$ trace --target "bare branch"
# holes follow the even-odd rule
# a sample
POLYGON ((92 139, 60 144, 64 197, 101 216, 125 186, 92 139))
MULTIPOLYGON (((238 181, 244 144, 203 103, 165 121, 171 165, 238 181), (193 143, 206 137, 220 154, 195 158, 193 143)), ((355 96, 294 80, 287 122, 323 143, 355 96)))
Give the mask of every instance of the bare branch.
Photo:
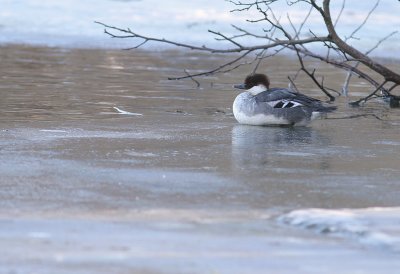
POLYGON ((388 81, 385 80, 385 81, 376 88, 372 93, 367 96, 356 101, 350 103, 350 105, 355 106, 359 106, 361 102, 365 102, 372 97, 380 90, 381 90, 388 81))
MULTIPOLYGON (((350 65, 345 62, 337 61, 333 59, 327 59, 327 58, 320 55, 304 49, 298 48, 299 51, 306 56, 309 57, 322 61, 328 64, 330 64, 338 68, 346 70, 356 74, 361 78, 365 80, 375 87, 379 86, 379 83, 376 81, 370 76, 364 72, 350 65)), ((288 47, 293 50, 294 50, 293 47, 288 47)))
MULTIPOLYGON (((382 43, 394 35, 398 33, 398 31, 395 31, 393 32, 379 40, 374 46, 365 53, 367 55, 371 53, 373 51, 380 46, 381 42, 382 43)), ((348 72, 342 88, 342 92, 346 97, 348 94, 348 88, 352 74, 351 72, 348 72)), ((354 66, 354 68, 357 68, 359 66, 360 62, 357 62, 354 66)))
POLYGON ((167 79, 172 80, 177 80, 195 77, 198 76, 206 76, 210 75, 214 73, 221 72, 227 72, 221 70, 236 63, 240 60, 241 60, 251 52, 252 51, 248 51, 241 55, 237 58, 218 67, 211 70, 206 71, 199 73, 191 74, 185 75, 187 76, 175 77, 170 77, 167 79))
POLYGON ((298 93, 299 93, 299 91, 294 81, 294 78, 293 81, 289 75, 288 78, 290 82, 289 89, 291 89, 298 93))
MULTIPOLYGON (((254 68, 252 73, 254 74, 257 70, 263 59, 266 58, 265 54, 267 51, 267 49, 264 49, 259 56, 262 56, 258 58, 258 61, 255 67, 254 68)), ((274 34, 276 30, 276 29, 275 27, 271 35, 272 36, 274 36, 274 34)), ((269 45, 271 42, 271 40, 269 40, 269 45)))
POLYGON ((293 27, 295 31, 296 34, 294 38, 299 38, 300 35, 303 28, 305 24, 308 20, 313 10, 312 6, 310 6, 310 8, 307 14, 297 30, 296 29, 291 21, 289 16, 288 15, 290 22, 290 23, 293 27))
MULTIPOLYGON (((339 21, 339 19, 340 19, 345 7, 346 1, 347 0, 343 0, 342 3, 342 5, 338 15, 334 23, 334 27, 336 27, 336 26, 339 21)), ((330 56, 330 53, 331 49, 329 48, 328 47, 327 54, 327 58, 331 57, 330 56)))
POLYGON ((338 15, 336 19, 335 20, 334 25, 336 28, 336 26, 339 21, 344 10, 346 4, 346 0, 343 0, 342 3, 342 5, 338 15))
POLYGON ((385 80, 400 84, 400 74, 395 73, 395 72, 379 63, 373 60, 369 57, 358 50, 349 45, 338 36, 332 22, 331 17, 329 3, 330 5, 330 0, 323 0, 323 17, 327 28, 329 33, 332 40, 344 53, 348 54, 358 60, 369 68, 383 76, 385 80))
POLYGON ((335 99, 335 97, 330 94, 325 88, 323 85, 323 83, 319 83, 319 82, 315 77, 315 68, 312 72, 308 71, 304 64, 303 60, 300 54, 300 52, 298 48, 294 46, 299 62, 301 66, 301 70, 305 72, 320 89, 328 96, 330 101, 334 101, 335 99))
POLYGON ((187 71, 188 70, 184 70, 184 71, 190 79, 194 82, 195 82, 197 88, 201 87, 200 86, 200 83, 191 76, 187 71))
POLYGON ((281 24, 281 14, 275 14, 270 5, 281 0, 225 0, 235 6, 230 12, 239 12, 256 11, 260 17, 255 19, 252 18, 246 22, 255 23, 259 22, 263 23, 262 33, 251 31, 236 25, 232 25, 235 33, 229 35, 215 30, 208 30, 217 41, 227 42, 228 46, 224 49, 217 46, 196 45, 157 37, 152 37, 140 34, 128 28, 121 28, 97 22, 105 28, 104 32, 112 38, 132 38, 137 44, 129 49, 137 49, 150 42, 155 42, 197 51, 211 53, 234 54, 231 60, 212 69, 191 74, 186 69, 184 76, 168 78, 175 80, 189 78, 198 83, 193 77, 228 72, 244 65, 254 65, 253 73, 257 71, 261 63, 267 58, 275 55, 286 49, 293 51, 296 55, 301 68, 293 79, 288 77, 291 87, 296 90, 295 80, 300 71, 305 73, 318 87, 324 93, 333 101, 335 97, 332 92, 341 94, 335 90, 324 85, 324 77, 317 77, 316 70, 305 65, 306 57, 321 61, 348 72, 343 88, 343 94, 347 94, 348 87, 352 75, 356 75, 371 84, 376 89, 372 93, 353 103, 357 105, 377 96, 389 98, 399 102, 400 98, 390 94, 391 90, 400 85, 400 74, 392 70, 370 57, 369 54, 377 48, 385 41, 399 32, 393 32, 383 38, 367 51, 360 51, 346 42, 351 39, 356 39, 356 35, 366 24, 380 3, 378 0, 365 17, 363 21, 351 32, 350 36, 342 38, 338 35, 335 29, 341 18, 346 6, 346 0, 342 0, 342 4, 338 14, 333 21, 330 10, 330 0, 287 0, 288 6, 305 3, 310 7, 307 14, 300 23, 294 24, 289 12, 286 15, 290 25, 281 24), (308 37, 302 35, 303 28, 313 13, 321 16, 328 32, 326 36, 316 35, 310 28, 308 37), (309 44, 318 45, 323 48, 327 51, 316 53, 309 44), (250 38, 258 43, 251 44, 243 38, 250 38), (389 90, 384 87, 389 82, 394 84, 389 90), (383 80, 378 78, 375 73, 383 77, 383 80), (382 95, 377 95, 378 91, 382 91, 382 95))
POLYGON ((244 46, 232 48, 224 49, 212 48, 204 46, 198 46, 177 42, 169 40, 162 38, 157 38, 145 36, 134 32, 129 29, 123 29, 105 24, 100 22, 95 22, 106 27, 104 28, 115 30, 123 33, 127 33, 127 35, 120 35, 120 36, 113 34, 106 30, 107 34, 114 38, 138 38, 143 40, 163 43, 194 50, 210 52, 211 53, 232 53, 246 51, 252 51, 280 46, 300 44, 305 44, 317 42, 322 42, 330 40, 328 37, 314 37, 297 40, 276 40, 276 42, 266 45, 264 44, 252 46, 244 46))
MULTIPOLYGON (((252 33, 251 33, 248 31, 244 29, 232 24, 231 26, 237 30, 237 31, 242 32, 243 37, 244 36, 250 36, 255 38, 266 39, 273 41, 275 41, 275 40, 271 38, 267 35, 261 36, 263 35, 259 35, 252 33)), ((237 35, 237 36, 241 36, 242 35, 237 35)))
POLYGON ((345 38, 345 42, 346 41, 352 38, 354 39, 355 38, 354 36, 367 22, 369 18, 376 9, 378 6, 380 2, 380 0, 377 0, 375 4, 364 19, 362 23, 352 32, 348 38, 345 38))
POLYGON ((378 41, 374 46, 365 53, 367 55, 369 54, 380 46, 381 44, 382 43, 387 40, 391 37, 400 32, 398 31, 394 31, 392 32, 378 41))
POLYGON ((136 49, 142 46, 148 42, 148 40, 145 40, 141 43, 140 43, 137 45, 133 47, 128 48, 124 48, 124 50, 131 50, 136 49))
POLYGON ((212 33, 218 36, 221 36, 223 41, 224 40, 225 40, 230 42, 235 45, 240 49, 242 48, 242 45, 234 41, 233 39, 229 38, 223 34, 222 33, 210 30, 207 31, 211 33, 212 33))

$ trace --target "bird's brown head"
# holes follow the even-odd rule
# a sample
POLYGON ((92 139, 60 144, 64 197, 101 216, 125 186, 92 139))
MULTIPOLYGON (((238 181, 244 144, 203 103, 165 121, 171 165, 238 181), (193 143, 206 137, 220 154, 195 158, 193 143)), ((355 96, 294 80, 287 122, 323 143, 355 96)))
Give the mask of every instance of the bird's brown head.
POLYGON ((247 76, 245 80, 245 89, 249 89, 253 87, 261 84, 265 86, 269 90, 270 82, 268 78, 265 74, 251 74, 247 76))

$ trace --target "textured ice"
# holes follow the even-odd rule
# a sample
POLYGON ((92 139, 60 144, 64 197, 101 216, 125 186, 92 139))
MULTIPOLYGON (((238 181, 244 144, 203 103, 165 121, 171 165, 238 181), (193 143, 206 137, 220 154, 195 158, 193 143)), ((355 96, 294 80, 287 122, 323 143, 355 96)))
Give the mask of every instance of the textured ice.
POLYGON ((361 243, 370 246, 385 248, 398 252, 400 251, 400 228, 398 225, 400 222, 400 208, 367 208, 365 209, 339 209, 335 210, 323 209, 309 209, 295 210, 284 215, 278 218, 279 221, 285 224, 313 231, 325 235, 330 235, 347 238, 361 243))

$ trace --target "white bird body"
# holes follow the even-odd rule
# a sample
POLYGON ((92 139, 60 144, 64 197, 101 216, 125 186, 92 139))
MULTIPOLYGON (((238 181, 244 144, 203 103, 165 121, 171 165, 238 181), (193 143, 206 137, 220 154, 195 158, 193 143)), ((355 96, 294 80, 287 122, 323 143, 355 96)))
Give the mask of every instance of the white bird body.
POLYGON ((254 81, 247 90, 236 97, 233 104, 233 113, 237 121, 242 124, 255 125, 289 125, 304 126, 308 124, 313 120, 320 117, 325 113, 334 111, 337 108, 333 106, 325 106, 320 100, 282 88, 268 88, 269 83, 268 79, 265 75, 255 74, 259 78, 247 80, 253 75, 246 77, 246 82, 254 81), (262 79, 267 79, 267 82, 262 79))

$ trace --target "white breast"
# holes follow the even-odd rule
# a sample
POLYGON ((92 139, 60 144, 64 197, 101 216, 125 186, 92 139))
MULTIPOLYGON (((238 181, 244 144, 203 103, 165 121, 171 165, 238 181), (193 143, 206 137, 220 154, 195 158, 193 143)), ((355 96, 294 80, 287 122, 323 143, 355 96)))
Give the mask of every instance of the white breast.
POLYGON ((235 115, 236 120, 241 124, 254 125, 288 125, 291 123, 290 122, 283 118, 272 115, 259 114, 251 116, 248 116, 240 112, 235 115))
POLYGON ((240 124, 255 125, 285 125, 290 124, 290 122, 280 117, 277 117, 271 114, 265 113, 254 114, 253 112, 256 102, 251 94, 245 92, 238 95, 234 101, 233 106, 233 114, 236 119, 240 124))

